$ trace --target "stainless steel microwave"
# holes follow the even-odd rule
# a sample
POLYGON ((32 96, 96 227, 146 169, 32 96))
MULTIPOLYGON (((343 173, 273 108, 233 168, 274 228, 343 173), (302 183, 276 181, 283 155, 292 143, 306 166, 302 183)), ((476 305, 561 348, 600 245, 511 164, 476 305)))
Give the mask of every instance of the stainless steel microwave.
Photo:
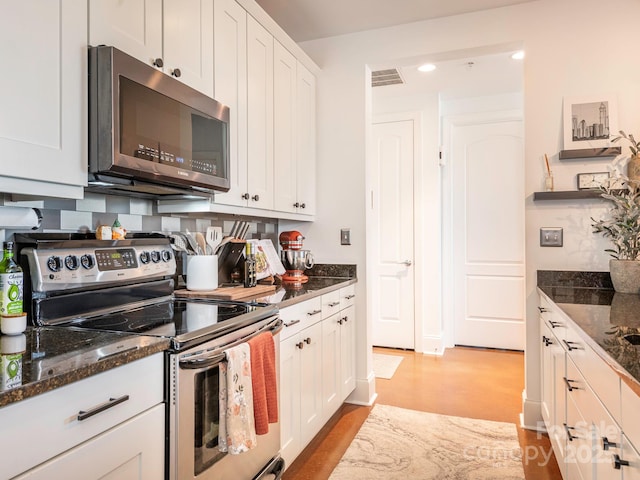
POLYGON ((215 190, 229 191, 229 109, 221 103, 113 47, 98 46, 89 48, 89 173, 88 190, 146 197, 190 196, 211 196, 215 190))

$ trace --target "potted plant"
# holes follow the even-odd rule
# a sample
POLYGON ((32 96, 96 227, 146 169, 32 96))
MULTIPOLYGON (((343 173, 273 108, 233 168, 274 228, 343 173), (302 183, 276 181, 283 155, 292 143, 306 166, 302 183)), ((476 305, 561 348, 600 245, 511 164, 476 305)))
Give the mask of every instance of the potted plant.
POLYGON ((612 139, 612 142, 625 141, 629 144, 629 148, 631 152, 631 156, 628 162, 627 169, 627 176, 630 181, 640 182, 640 141, 636 141, 632 134, 625 134, 625 132, 621 130, 618 136, 612 139))
POLYGON ((616 292, 640 294, 640 183, 631 180, 618 171, 623 165, 624 159, 615 159, 614 164, 614 175, 602 187, 602 197, 611 201, 612 205, 606 217, 596 221, 592 217, 594 233, 600 233, 611 240, 613 248, 604 250, 612 256, 609 264, 612 282, 616 292))

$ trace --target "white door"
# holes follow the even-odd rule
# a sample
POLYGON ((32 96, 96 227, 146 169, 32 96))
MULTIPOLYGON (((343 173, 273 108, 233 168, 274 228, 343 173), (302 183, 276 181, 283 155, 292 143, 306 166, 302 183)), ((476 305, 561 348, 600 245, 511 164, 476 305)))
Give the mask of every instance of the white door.
POLYGON ((462 345, 523 350, 525 337, 524 312, 524 168, 522 122, 518 120, 494 120, 486 123, 452 125, 450 133, 450 165, 451 177, 453 286, 454 340, 455 344, 462 345))
POLYGON ((372 150, 375 166, 373 173, 374 192, 377 192, 373 217, 376 224, 374 290, 372 345, 379 346, 414 349, 415 345, 414 334, 414 277, 413 256, 414 248, 413 202, 414 120, 404 120, 374 124, 372 130, 372 150))

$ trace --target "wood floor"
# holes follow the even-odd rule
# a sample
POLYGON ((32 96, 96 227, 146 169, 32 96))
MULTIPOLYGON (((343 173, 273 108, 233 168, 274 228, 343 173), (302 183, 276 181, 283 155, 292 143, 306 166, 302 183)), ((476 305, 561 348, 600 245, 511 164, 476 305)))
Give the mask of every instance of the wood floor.
MULTIPOLYGON (((519 419, 522 408, 522 393, 524 386, 524 354, 516 352, 457 347, 448 350, 440 357, 399 350, 374 348, 374 352, 405 357, 391 380, 376 378, 377 403, 436 413, 514 423, 518 426, 519 441, 523 452, 523 463, 527 480, 561 480, 561 475, 546 435, 521 429, 519 419)), ((344 404, 284 474, 284 480, 320 480, 328 478, 368 415, 370 408, 344 404)))

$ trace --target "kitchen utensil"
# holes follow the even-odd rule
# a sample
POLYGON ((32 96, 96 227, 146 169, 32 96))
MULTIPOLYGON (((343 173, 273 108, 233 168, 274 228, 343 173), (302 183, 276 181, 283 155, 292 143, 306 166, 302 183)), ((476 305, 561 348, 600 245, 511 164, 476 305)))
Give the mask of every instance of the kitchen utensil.
POLYGON ((245 240, 248 232, 250 228, 251 224, 248 222, 244 222, 244 224, 239 237, 240 239, 245 240))
POLYGON ((190 233, 188 229, 187 228, 184 235, 190 249, 196 254, 200 253, 199 252, 198 244, 194 236, 190 233))
POLYGON ((207 246, 204 235, 200 232, 195 232, 195 239, 197 243, 199 250, 199 254, 203 254, 202 255, 206 254, 207 250, 207 246))
POLYGON ((174 250, 182 252, 187 252, 185 253, 190 254, 192 253, 189 249, 187 244, 183 236, 176 234, 171 234, 170 237, 173 241, 171 245, 174 250))
POLYGON ((229 236, 233 238, 235 238, 235 236, 237 233, 239 226, 239 222, 237 221, 235 221, 230 231, 229 236))
POLYGON ((211 226, 206 228, 206 235, 205 239, 213 254, 215 254, 217 249, 220 244, 222 240, 222 227, 215 227, 211 226))

